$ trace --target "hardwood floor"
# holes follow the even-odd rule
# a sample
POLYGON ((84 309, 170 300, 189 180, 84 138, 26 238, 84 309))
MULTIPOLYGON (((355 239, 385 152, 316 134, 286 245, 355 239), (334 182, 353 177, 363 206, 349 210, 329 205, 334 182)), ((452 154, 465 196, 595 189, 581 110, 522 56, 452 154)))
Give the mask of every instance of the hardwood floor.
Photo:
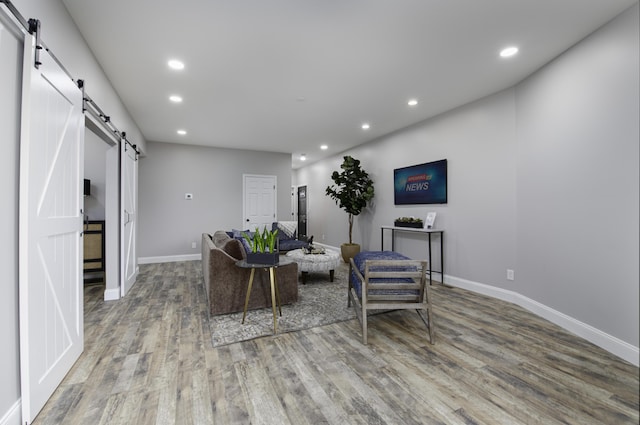
POLYGON ((33 424, 451 424, 639 424, 639 369, 515 305, 457 289, 433 285, 434 312, 436 316, 437 345, 429 345, 424 324, 414 311, 398 311, 376 316, 369 321, 369 345, 363 346, 357 320, 215 348, 212 349, 199 261, 142 265, 139 280, 124 300, 103 302, 101 286, 87 287, 85 305, 85 351, 33 424))

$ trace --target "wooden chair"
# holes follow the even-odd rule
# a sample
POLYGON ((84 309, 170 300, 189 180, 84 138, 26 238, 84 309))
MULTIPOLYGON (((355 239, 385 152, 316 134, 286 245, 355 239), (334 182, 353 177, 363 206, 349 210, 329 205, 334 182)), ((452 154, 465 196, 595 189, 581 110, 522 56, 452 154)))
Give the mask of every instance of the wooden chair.
POLYGON ((348 307, 353 302, 356 314, 362 326, 362 332, 363 344, 367 345, 367 311, 375 310, 415 309, 427 327, 430 343, 435 345, 435 324, 433 318, 429 287, 426 277, 427 269, 427 261, 409 260, 364 260, 364 274, 358 267, 352 258, 350 264, 348 299, 348 307))

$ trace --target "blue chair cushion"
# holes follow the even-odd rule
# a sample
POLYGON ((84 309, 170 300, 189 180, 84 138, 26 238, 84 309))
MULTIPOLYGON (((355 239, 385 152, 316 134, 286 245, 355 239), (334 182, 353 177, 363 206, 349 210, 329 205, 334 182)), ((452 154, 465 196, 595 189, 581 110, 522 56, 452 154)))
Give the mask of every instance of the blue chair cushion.
MULTIPOLYGON (((410 258, 393 251, 363 251, 354 256, 354 261, 355 265, 364 278, 365 272, 365 262, 368 260, 410 260, 410 258)), ((415 290, 393 290, 384 289, 380 290, 371 290, 368 294, 372 294, 383 295, 381 294, 398 295, 408 294, 415 295, 419 292, 415 290)), ((416 271, 415 267, 398 266, 396 267, 381 266, 379 267, 370 268, 370 271, 416 271)), ((369 280, 370 283, 409 283, 414 281, 410 278, 396 279, 374 278, 369 280)), ((355 290, 358 297, 361 298, 362 284, 355 271, 352 271, 350 276, 351 282, 355 290)))

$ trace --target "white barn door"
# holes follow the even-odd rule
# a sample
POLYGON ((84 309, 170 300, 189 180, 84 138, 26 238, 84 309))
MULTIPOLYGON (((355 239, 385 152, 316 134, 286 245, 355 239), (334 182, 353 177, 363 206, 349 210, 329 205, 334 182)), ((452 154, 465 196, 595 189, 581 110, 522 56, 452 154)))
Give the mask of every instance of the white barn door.
POLYGON ((45 49, 40 50, 40 69, 34 68, 35 52, 35 36, 26 36, 24 52, 22 114, 20 160, 19 282, 21 381, 23 423, 30 424, 83 351, 83 336, 82 225, 83 221, 82 205, 84 118, 82 110, 82 92, 45 49))
POLYGON ((276 219, 276 176, 256 175, 243 175, 244 207, 244 216, 245 224, 242 228, 252 230, 258 229, 262 230, 266 226, 268 230, 271 230, 272 224, 276 219))
POLYGON ((121 146, 121 240, 121 297, 124 297, 136 280, 138 270, 136 244, 137 222, 137 196, 138 164, 136 151, 122 139, 121 146))

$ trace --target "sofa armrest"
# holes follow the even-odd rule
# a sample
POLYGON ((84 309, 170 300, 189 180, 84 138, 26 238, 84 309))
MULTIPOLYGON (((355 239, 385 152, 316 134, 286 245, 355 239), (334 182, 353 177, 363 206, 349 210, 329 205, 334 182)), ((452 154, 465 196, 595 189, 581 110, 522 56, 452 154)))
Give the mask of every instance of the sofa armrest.
MULTIPOLYGON (((211 253, 215 266, 211 272, 211 287, 210 308, 211 314, 223 314, 233 312, 243 311, 251 270, 236 266, 237 260, 217 248, 211 253)), ((294 263, 276 268, 277 278, 280 297, 282 304, 288 304, 298 300, 298 265, 294 263)), ((249 309, 262 308, 271 305, 271 299, 269 274, 261 269, 256 269, 252 291, 249 301, 249 309)))

